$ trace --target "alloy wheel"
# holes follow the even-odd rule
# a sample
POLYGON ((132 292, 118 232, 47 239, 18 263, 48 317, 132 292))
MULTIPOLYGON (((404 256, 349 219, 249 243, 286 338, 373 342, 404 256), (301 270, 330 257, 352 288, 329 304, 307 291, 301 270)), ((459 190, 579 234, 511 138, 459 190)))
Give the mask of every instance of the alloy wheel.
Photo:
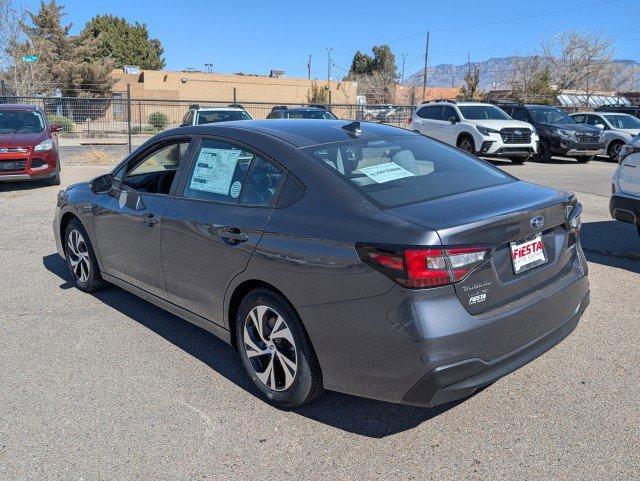
POLYGON ((623 144, 616 142, 610 148, 609 157, 613 160, 617 160, 619 154, 623 144))
POLYGON ((88 281, 91 265, 87 245, 81 233, 77 230, 72 230, 69 234, 68 238, 67 249, 70 267, 74 274, 80 282, 84 283, 88 281))
POLYGON ((246 355, 257 378, 268 388, 275 391, 283 391, 289 389, 295 380, 298 369, 297 349, 292 333, 284 318, 271 307, 264 305, 259 305, 251 310, 245 319, 243 331, 243 342, 246 355))
POLYGON ((464 151, 469 153, 473 153, 474 149, 474 148, 470 141, 466 139, 465 139, 460 142, 460 149, 464 151))

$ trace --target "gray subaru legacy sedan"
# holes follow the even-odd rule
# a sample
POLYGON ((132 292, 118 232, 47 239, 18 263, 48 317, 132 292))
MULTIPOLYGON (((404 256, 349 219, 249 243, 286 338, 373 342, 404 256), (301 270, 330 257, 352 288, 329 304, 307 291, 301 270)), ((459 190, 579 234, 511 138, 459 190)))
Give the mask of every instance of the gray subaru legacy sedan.
POLYGON ((233 122, 180 128, 161 133, 137 149, 108 174, 59 192, 54 227, 58 251, 66 260, 75 285, 88 293, 112 283, 210 331, 236 348, 245 371, 259 392, 274 405, 291 407, 307 403, 326 389, 394 402, 431 406, 463 398, 543 354, 567 336, 576 326, 589 301, 587 266, 580 243, 581 207, 572 193, 524 182, 467 153, 412 132, 390 126, 335 120, 273 120, 233 122))

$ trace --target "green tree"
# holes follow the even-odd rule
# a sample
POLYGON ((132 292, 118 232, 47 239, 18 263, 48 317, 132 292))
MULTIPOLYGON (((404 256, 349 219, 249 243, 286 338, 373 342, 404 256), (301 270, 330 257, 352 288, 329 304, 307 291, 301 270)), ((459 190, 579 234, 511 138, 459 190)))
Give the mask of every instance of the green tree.
POLYGON ((111 58, 116 66, 121 68, 127 65, 134 65, 143 69, 158 70, 164 68, 165 62, 162 56, 164 50, 159 39, 150 39, 146 24, 137 23, 129 24, 126 19, 111 15, 98 15, 88 22, 82 31, 82 35, 96 39, 97 47, 95 54, 95 59, 111 58))
POLYGON ((349 78, 353 78, 359 75, 368 75, 372 73, 373 69, 374 59, 370 56, 358 50, 354 55, 349 73, 349 78))
POLYGON ((381 74, 390 81, 397 81, 397 69, 395 61, 395 57, 388 45, 382 45, 380 46, 374 46, 372 50, 374 54, 372 69, 373 72, 377 72, 381 74))
POLYGON ((113 84, 110 74, 114 66, 106 59, 96 59, 96 40, 85 35, 73 36, 69 34, 73 24, 62 25, 62 20, 65 14, 63 5, 58 4, 56 0, 45 1, 41 0, 39 9, 37 13, 28 12, 27 22, 21 22, 21 27, 25 40, 14 45, 13 52, 14 62, 18 64, 20 56, 25 52, 38 55, 38 68, 46 78, 50 79, 49 91, 59 88, 64 96, 103 95, 109 93, 113 84))
POLYGON ((318 82, 312 81, 310 89, 307 93, 307 102, 310 104, 328 104, 328 91, 322 86, 318 85, 318 82))

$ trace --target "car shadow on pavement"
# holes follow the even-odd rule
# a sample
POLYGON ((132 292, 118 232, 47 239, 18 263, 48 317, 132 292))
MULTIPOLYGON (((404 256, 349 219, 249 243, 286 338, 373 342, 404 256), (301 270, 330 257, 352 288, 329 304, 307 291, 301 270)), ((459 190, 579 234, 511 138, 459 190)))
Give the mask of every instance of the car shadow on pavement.
POLYGON ((640 238, 635 225, 613 220, 606 221, 588 222, 583 223, 580 236, 584 252, 588 261, 596 263, 640 273, 640 238))
POLYGON ((43 181, 28 181, 18 182, 14 181, 8 182, 2 181, 0 184, 0 193, 4 192, 19 191, 38 189, 49 186, 43 181))
MULTIPOLYGON (((114 286, 91 294, 97 299, 144 326, 210 367, 230 381, 262 401, 259 394, 245 374, 235 350, 212 334, 124 290, 114 286)), ((433 408, 424 408, 390 403, 327 391, 320 398, 304 406, 291 410, 291 412, 344 431, 374 438, 381 438, 411 429, 432 418, 447 411, 465 400, 458 401, 433 408)), ((43 257, 43 266, 65 282, 59 286, 62 290, 72 288, 71 278, 64 260, 58 254, 51 254, 43 257)))

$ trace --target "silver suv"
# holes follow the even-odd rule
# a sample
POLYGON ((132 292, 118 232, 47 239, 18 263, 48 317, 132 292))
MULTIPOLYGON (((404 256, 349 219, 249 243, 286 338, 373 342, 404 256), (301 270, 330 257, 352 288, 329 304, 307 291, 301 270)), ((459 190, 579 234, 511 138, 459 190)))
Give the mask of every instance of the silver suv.
POLYGON ((192 104, 185 115, 181 124, 181 126, 201 125, 228 121, 245 120, 252 120, 252 117, 239 104, 232 104, 227 107, 201 107, 196 104, 192 104))

